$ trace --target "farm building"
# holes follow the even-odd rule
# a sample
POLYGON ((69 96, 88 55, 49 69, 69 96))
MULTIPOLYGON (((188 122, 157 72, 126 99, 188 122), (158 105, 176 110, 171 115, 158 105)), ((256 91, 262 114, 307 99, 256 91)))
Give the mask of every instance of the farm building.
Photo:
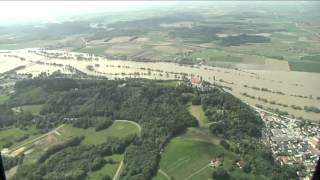
POLYGON ((203 81, 201 75, 200 77, 198 76, 192 76, 190 82, 191 80, 191 83, 192 87, 201 88, 203 87, 203 81))
POLYGON ((219 159, 212 159, 210 162, 210 166, 213 167, 217 167, 221 165, 222 163, 223 162, 219 159))

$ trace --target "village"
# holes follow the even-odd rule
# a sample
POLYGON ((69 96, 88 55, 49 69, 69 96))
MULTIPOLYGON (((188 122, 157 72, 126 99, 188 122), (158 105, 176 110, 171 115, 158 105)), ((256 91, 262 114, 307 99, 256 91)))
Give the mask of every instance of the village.
MULTIPOLYGON (((307 180, 311 179, 313 173, 319 157, 320 155, 320 126, 319 124, 297 119, 292 119, 287 117, 283 117, 256 107, 252 106, 259 114, 265 125, 262 136, 262 142, 271 147, 272 152, 275 159, 279 161, 283 166, 284 164, 291 165, 301 165, 302 169, 296 173, 302 178, 301 179, 307 180)), ((199 89, 203 91, 209 88, 204 82, 201 77, 191 77, 190 82, 192 86, 199 89)), ((211 160, 209 165, 212 167, 216 167, 220 166, 223 159, 218 158, 211 160)))
POLYGON ((262 119, 265 123, 265 128, 263 132, 263 136, 262 141, 266 144, 270 146, 274 156, 281 164, 286 164, 290 165, 294 164, 298 165, 302 165, 303 168, 299 171, 297 173, 301 178, 306 180, 311 179, 313 173, 318 159, 320 154, 320 137, 319 124, 283 117, 281 117, 271 113, 269 113, 260 109, 257 109, 262 119))

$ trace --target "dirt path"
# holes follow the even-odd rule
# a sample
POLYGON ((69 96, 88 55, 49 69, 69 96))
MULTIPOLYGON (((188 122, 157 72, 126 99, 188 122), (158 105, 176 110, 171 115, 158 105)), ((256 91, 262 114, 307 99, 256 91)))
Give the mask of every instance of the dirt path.
POLYGON ((141 132, 142 128, 139 124, 133 121, 125 120, 114 120, 117 122, 126 122, 130 123, 134 125, 138 128, 139 132, 141 132))
MULTIPOLYGON (((115 175, 114 174, 113 180, 118 180, 120 175, 121 170, 124 163, 123 164, 123 159, 120 163, 120 165, 119 165, 115 175)), ((125 120, 114 120, 117 122, 125 122, 130 123, 134 125, 138 128, 139 132, 141 132, 142 128, 139 124, 133 121, 125 120)))
POLYGON ((113 180, 118 180, 120 175, 120 171, 121 171, 123 165, 123 161, 121 161, 119 166, 118 167, 118 168, 115 175, 114 174, 113 180))
POLYGON ((7 179, 9 179, 16 173, 18 166, 17 164, 16 166, 12 167, 12 168, 5 172, 7 179))
POLYGON ((165 176, 168 180, 170 180, 171 179, 169 175, 161 169, 159 169, 158 172, 165 176))
POLYGON ((199 173, 209 167, 209 164, 206 165, 197 171, 185 178, 184 180, 188 180, 189 179, 195 175, 199 173))

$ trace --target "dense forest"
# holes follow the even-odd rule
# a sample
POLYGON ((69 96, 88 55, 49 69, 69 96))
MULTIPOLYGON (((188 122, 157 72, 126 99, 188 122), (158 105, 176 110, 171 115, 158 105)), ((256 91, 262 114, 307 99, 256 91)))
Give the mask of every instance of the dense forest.
MULTIPOLYGON (((83 128, 93 127, 97 131, 109 127, 115 119, 125 119, 137 122, 143 127, 140 136, 130 136, 124 139, 112 138, 100 145, 79 145, 83 138, 77 137, 48 149, 39 159, 35 165, 20 165, 13 179, 85 179, 89 172, 99 169, 106 163, 112 163, 112 159, 108 160, 103 159, 104 156, 113 154, 124 153, 124 167, 120 176, 122 180, 128 179, 133 180, 151 179, 158 171, 158 166, 162 151, 171 138, 182 133, 189 127, 198 126, 198 122, 187 110, 188 103, 202 104, 206 114, 212 122, 210 129, 213 134, 229 139, 229 142, 239 142, 233 144, 223 143, 225 147, 231 148, 234 152, 241 153, 244 160, 248 160, 250 168, 259 164, 259 159, 268 159, 267 164, 259 166, 254 170, 255 174, 261 174, 272 177, 277 169, 273 168, 269 171, 262 171, 263 167, 272 167, 275 163, 269 151, 262 151, 267 147, 261 147, 257 139, 261 136, 262 121, 251 108, 236 98, 220 89, 214 88, 205 92, 190 87, 183 83, 176 87, 162 86, 151 80, 130 80, 126 81, 94 80, 77 80, 62 78, 43 77, 17 82, 15 86, 15 92, 7 102, 1 108, 0 123, 2 127, 11 126, 27 126, 35 123, 38 129, 48 130, 48 126, 53 128, 63 123, 69 123, 76 127, 83 128), (38 117, 29 113, 13 113, 11 107, 27 104, 45 103, 38 117), (7 121, 9 117, 13 121, 7 121)), ((283 169, 278 173, 283 177, 293 177, 283 169)), ((14 159, 11 164, 15 164, 19 161, 14 159)))

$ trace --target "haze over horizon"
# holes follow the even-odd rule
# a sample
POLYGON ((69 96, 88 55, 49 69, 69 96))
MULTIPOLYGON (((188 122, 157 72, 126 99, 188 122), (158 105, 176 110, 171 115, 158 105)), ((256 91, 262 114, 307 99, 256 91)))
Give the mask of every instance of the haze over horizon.
POLYGON ((37 1, 15 1, 11 2, 5 1, 0 3, 0 25, 12 25, 34 23, 39 23, 56 22, 68 20, 72 17, 90 13, 99 13, 116 12, 129 11, 136 10, 144 8, 162 6, 160 5, 169 4, 166 2, 154 1, 150 2, 136 1, 84 1, 45 1, 41 2, 37 1))

